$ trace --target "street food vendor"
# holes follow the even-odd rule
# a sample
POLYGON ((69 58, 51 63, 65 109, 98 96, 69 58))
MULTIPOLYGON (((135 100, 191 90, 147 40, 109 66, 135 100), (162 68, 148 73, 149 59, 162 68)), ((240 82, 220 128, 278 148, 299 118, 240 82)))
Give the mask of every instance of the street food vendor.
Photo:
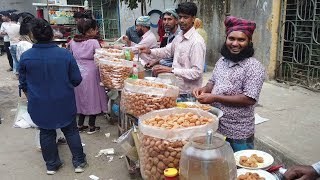
MULTIPOLYGON (((156 48, 158 47, 157 43, 157 39, 153 32, 150 29, 151 22, 150 21, 150 17, 148 16, 140 16, 136 21, 136 30, 139 36, 143 36, 142 37, 141 41, 137 44, 129 40, 130 39, 126 36, 127 35, 123 36, 123 40, 126 42, 129 47, 133 47, 131 48, 137 55, 139 47, 146 47, 152 49, 152 48, 156 48)), ((140 58, 142 65, 144 65, 153 59, 151 54, 141 54, 140 58)))
POLYGON ((153 72, 156 76, 161 73, 172 73, 176 76, 177 80, 177 85, 179 86, 181 95, 179 96, 182 98, 192 92, 193 88, 201 87, 202 83, 202 79, 204 67, 206 47, 203 39, 196 31, 193 25, 197 12, 197 7, 195 3, 189 2, 185 2, 179 4, 176 10, 179 16, 179 23, 181 31, 174 39, 170 45, 169 43, 166 47, 154 49, 150 49, 146 47, 140 49, 140 53, 150 54, 155 56, 158 58, 168 58, 173 57, 173 63, 172 67, 170 67, 159 65, 153 67, 153 72))
MULTIPOLYGON (((162 16, 163 16, 163 25, 165 29, 166 33, 164 37, 162 39, 162 43, 161 41, 160 47, 164 47, 172 42, 175 37, 177 36, 180 31, 179 25, 179 17, 174 8, 169 8, 165 10, 162 16)), ((173 57, 169 57, 171 58, 160 59, 156 59, 147 63, 146 67, 152 67, 157 64, 163 65, 165 66, 172 67, 173 59, 173 57)))
POLYGON ((254 149, 254 136, 255 124, 254 109, 258 101, 259 97, 265 77, 265 68, 257 59, 253 57, 254 53, 252 39, 252 35, 257 25, 252 21, 251 21, 230 16, 225 19, 224 23, 226 28, 226 40, 221 50, 222 57, 216 62, 212 77, 204 87, 195 89, 193 92, 194 95, 200 103, 211 104, 215 107, 219 108, 224 112, 224 116, 220 118, 218 131, 228 138, 227 139, 234 151, 249 149, 254 149))

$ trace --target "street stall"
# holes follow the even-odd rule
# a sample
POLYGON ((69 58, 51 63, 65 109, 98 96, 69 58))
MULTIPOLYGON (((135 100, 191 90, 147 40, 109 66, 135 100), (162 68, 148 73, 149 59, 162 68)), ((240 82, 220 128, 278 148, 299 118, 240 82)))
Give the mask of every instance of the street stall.
POLYGON ((55 2, 50 3, 49 1, 46 3, 32 3, 32 5, 36 7, 37 11, 37 17, 39 18, 43 18, 47 19, 49 23, 50 23, 54 33, 53 43, 54 42, 62 47, 66 47, 66 43, 76 34, 77 30, 75 18, 73 17, 75 12, 83 12, 85 8, 85 6, 75 5, 68 5, 65 3, 53 3, 55 2))
POLYGON ((173 85, 175 81, 173 77, 167 74, 156 77, 133 76, 134 69, 138 63, 136 58, 126 58, 127 49, 121 50, 109 48, 96 49, 95 57, 95 61, 100 71, 101 85, 105 87, 108 92, 112 91, 117 93, 117 98, 112 100, 111 106, 116 105, 121 108, 116 112, 119 134, 119 138, 118 142, 122 148, 125 155, 129 173, 135 177, 140 176, 144 179, 166 179, 170 177, 173 179, 192 179, 196 178, 221 180, 238 179, 244 180, 252 178, 259 180, 268 179, 273 180, 274 175, 264 170, 273 164, 273 157, 265 153, 257 150, 249 151, 247 150, 240 153, 234 153, 230 145, 226 142, 224 137, 214 132, 218 129, 219 118, 223 116, 222 111, 210 105, 193 102, 176 102, 179 95, 179 88, 173 85), (243 168, 237 170, 237 166, 243 168))

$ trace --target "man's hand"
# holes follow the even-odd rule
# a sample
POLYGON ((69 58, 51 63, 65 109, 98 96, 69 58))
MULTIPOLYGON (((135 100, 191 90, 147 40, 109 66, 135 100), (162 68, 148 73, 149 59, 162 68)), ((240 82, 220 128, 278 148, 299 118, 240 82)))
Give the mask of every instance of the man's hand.
POLYGON ((302 180, 316 180, 319 176, 315 170, 312 166, 305 166, 301 165, 299 166, 295 166, 291 168, 290 167, 284 175, 284 176, 286 180, 293 180, 297 179, 302 180))
POLYGON ((148 63, 146 63, 145 67, 150 68, 151 68, 157 64, 158 64, 159 61, 155 60, 153 60, 149 61, 148 63))
POLYGON ((139 53, 151 54, 151 50, 150 49, 145 47, 141 47, 140 49, 139 47, 139 53))
POLYGON ((197 99, 201 94, 205 93, 206 90, 205 87, 201 87, 203 88, 195 88, 193 91, 193 97, 194 95, 197 99))
POLYGON ((215 96, 213 94, 209 93, 202 93, 197 97, 196 97, 199 102, 203 104, 210 104, 214 102, 215 102, 215 96))
POLYGON ((154 66, 152 70, 154 75, 157 76, 159 75, 157 74, 166 73, 171 73, 172 72, 172 68, 166 66, 158 65, 156 66, 154 66))
POLYGON ((124 40, 128 46, 131 46, 131 41, 130 41, 128 36, 124 35, 122 38, 123 42, 124 40))

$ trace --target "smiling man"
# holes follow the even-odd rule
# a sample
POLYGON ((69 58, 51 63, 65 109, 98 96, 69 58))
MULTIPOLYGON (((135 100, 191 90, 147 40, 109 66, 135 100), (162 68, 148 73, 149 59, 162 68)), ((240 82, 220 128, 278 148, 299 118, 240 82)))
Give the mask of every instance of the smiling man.
POLYGON ((194 88, 201 87, 202 83, 202 78, 204 66, 205 58, 206 47, 203 39, 196 31, 193 25, 197 12, 197 7, 195 3, 189 2, 185 2, 179 4, 176 10, 179 16, 179 25, 181 30, 171 43, 166 46, 166 47, 154 49, 144 48, 140 48, 140 53, 144 53, 153 55, 159 58, 168 58, 173 57, 173 61, 172 68, 160 65, 153 67, 153 72, 156 76, 161 73, 173 73, 177 78, 177 84, 180 89, 180 96, 182 101, 187 98, 188 94, 190 94, 194 88))
POLYGON ((211 104, 215 107, 219 108, 224 112, 224 116, 220 118, 218 131, 227 137, 227 140, 235 151, 254 148, 254 126, 255 128, 254 108, 258 101, 261 90, 265 77, 265 69, 259 61, 253 57, 254 51, 252 41, 252 35, 255 29, 256 25, 254 22, 230 16, 225 19, 226 33, 227 37, 224 45, 221 50, 222 58, 219 59, 215 66, 212 77, 205 87, 199 88, 193 91, 194 96, 202 103, 211 104))

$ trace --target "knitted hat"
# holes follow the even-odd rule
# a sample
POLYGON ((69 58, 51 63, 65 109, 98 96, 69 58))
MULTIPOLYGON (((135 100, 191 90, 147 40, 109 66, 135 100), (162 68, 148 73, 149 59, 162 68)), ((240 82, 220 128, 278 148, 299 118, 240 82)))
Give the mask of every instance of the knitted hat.
POLYGON ((179 19, 179 18, 178 14, 177 14, 175 9, 173 8, 169 8, 167 9, 163 12, 163 16, 165 14, 170 14, 177 19, 179 19))
POLYGON ((225 19, 224 23, 226 28, 226 35, 229 35, 231 32, 236 31, 240 31, 247 35, 251 40, 252 36, 252 35, 256 27, 256 26, 255 22, 249 20, 238 18, 233 16, 229 16, 225 19))
POLYGON ((140 25, 150 27, 151 23, 150 21, 150 17, 148 16, 143 16, 139 17, 136 21, 136 25, 140 25))

